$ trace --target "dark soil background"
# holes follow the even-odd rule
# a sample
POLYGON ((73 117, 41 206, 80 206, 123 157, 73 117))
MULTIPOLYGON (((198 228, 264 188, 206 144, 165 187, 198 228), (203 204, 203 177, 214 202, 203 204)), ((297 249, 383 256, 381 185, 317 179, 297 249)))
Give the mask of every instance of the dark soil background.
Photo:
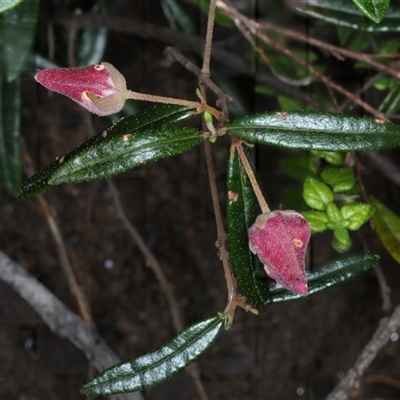
MULTIPOLYGON (((381 296, 374 270, 347 283, 310 298, 295 303, 267 306, 256 316, 238 309, 232 329, 222 333, 216 343, 199 361, 201 375, 210 399, 299 399, 319 400, 324 398, 353 363, 384 315, 381 296)), ((174 335, 170 311, 157 280, 116 216, 115 209, 107 184, 102 180, 88 183, 64 185, 51 190, 45 195, 54 210, 78 279, 88 297, 99 333, 122 359, 127 359, 157 347, 174 335)), ((186 324, 208 317, 225 308, 226 286, 215 246, 216 233, 205 167, 203 148, 199 147, 181 155, 143 166, 114 178, 126 213, 158 258, 179 302, 186 324)), ((89 366, 84 356, 70 343, 55 336, 28 305, 0 281, 0 400, 60 400, 83 399, 78 389, 88 378, 89 366)), ((0 187, 0 245, 2 250, 21 264, 72 309, 76 310, 56 254, 55 246, 36 198, 20 202, 0 187)), ((84 111, 68 99, 42 89, 28 73, 23 83, 22 135, 38 169, 85 141, 90 131, 84 111)), ((104 60, 111 62, 124 73, 132 90, 195 100, 196 78, 179 66, 161 67, 163 44, 111 32, 104 60)), ((253 152, 267 198, 276 208, 283 202, 284 188, 293 184, 278 167, 283 151, 262 148, 253 152)), ((110 14, 168 26, 157 1, 120 1, 110 4, 110 14)), ((143 394, 148 399, 198 399, 198 394, 190 377, 184 372, 143 394)), ((368 191, 399 212, 398 189, 364 161, 364 178, 368 191)), ((362 233, 372 250, 382 255, 381 264, 392 291, 391 296, 393 307, 400 301, 400 269, 381 248, 368 226, 362 233)), ((383 375, 400 379, 399 347, 395 336, 368 370, 368 375, 383 375)), ((226 77, 234 80, 238 87, 246 87, 249 108, 255 111, 269 110, 272 106, 254 95, 254 80, 226 70, 226 77)), ((223 137, 214 147, 221 201, 225 201, 226 164, 229 154, 229 141, 223 137)), ((366 384, 358 399, 400 399, 400 389, 381 384, 366 384)), ((313 239, 309 262, 310 266, 333 256, 329 235, 319 235, 313 239)), ((91 117, 97 134, 111 124, 108 118, 91 117)), ((204 31, 205 16, 197 15, 200 33, 204 31)), ((81 1, 71 5, 60 1, 60 7, 82 6, 81 1)), ((360 236, 354 236, 355 248, 361 249, 360 236)), ((386 156, 397 162, 398 156, 388 151, 386 156)), ((355 79, 338 70, 343 80, 355 79)))

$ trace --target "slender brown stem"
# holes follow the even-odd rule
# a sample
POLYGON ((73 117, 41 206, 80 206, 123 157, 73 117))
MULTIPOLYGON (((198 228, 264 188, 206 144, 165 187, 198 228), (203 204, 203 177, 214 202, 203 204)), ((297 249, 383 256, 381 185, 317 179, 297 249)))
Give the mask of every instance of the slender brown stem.
POLYGON ((215 17, 216 4, 216 0, 210 0, 210 6, 208 14, 207 28, 205 44, 204 52, 203 57, 202 74, 209 76, 210 74, 210 63, 212 43, 215 17))
POLYGON ((271 211, 262 193, 254 174, 249 162, 242 148, 241 142, 242 141, 238 140, 232 143, 232 144, 237 151, 243 166, 249 179, 254 191, 258 201, 263 214, 270 213, 271 211))
POLYGON ((120 201, 118 192, 114 184, 111 179, 107 179, 107 183, 112 195, 118 217, 121 221, 135 243, 138 247, 146 261, 146 265, 151 268, 157 279, 167 300, 172 315, 173 325, 177 332, 181 331, 183 328, 182 318, 179 309, 179 305, 174 295, 171 287, 163 272, 163 271, 158 261, 146 244, 140 234, 130 221, 127 218, 120 201))
MULTIPOLYGON (((60 230, 54 217, 52 208, 43 194, 38 194, 37 197, 44 215, 48 224, 51 234, 56 245, 56 249, 60 264, 67 280, 69 289, 78 308, 79 313, 86 322, 94 329, 95 325, 87 298, 78 283, 66 249, 66 247, 60 230)), ((24 145, 23 148, 23 155, 26 173, 30 176, 34 174, 33 162, 24 145)))
POLYGON ((376 117, 382 120, 388 120, 386 115, 362 100, 358 97, 344 89, 343 87, 333 82, 322 73, 287 48, 282 44, 266 36, 262 31, 265 30, 264 25, 246 17, 234 8, 221 0, 217 0, 217 7, 222 10, 225 14, 229 16, 237 23, 239 22, 244 24, 251 32, 267 44, 285 54, 294 60, 299 64, 305 67, 328 86, 344 95, 376 117))
POLYGON ((203 102, 198 102, 182 99, 173 98, 161 96, 147 94, 135 92, 128 90, 128 96, 127 98, 136 100, 140 100, 158 103, 179 105, 194 108, 200 113, 207 111, 211 114, 219 120, 221 112, 203 102))

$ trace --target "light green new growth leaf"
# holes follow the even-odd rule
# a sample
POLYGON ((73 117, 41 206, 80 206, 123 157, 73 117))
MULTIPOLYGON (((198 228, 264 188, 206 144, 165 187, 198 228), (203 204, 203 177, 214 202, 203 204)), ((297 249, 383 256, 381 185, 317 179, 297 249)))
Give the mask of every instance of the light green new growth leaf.
POLYGON ((400 217, 384 205, 384 204, 377 200, 375 200, 371 203, 373 207, 375 207, 376 211, 373 217, 375 227, 375 231, 383 245, 391 256, 400 264, 400 217))
POLYGON ((342 221, 342 216, 340 211, 336 204, 332 203, 328 203, 326 207, 326 213, 328 218, 330 222, 334 223, 336 225, 342 221))
POLYGON ((326 213, 322 211, 306 211, 301 213, 306 219, 310 226, 313 234, 325 231, 328 227, 327 225, 329 221, 326 213))
POLYGON ((357 230, 365 223, 371 218, 375 210, 371 205, 362 203, 350 203, 345 205, 340 209, 343 219, 347 221, 346 227, 351 230, 357 230))
POLYGON ((324 182, 328 184, 332 187, 334 193, 338 193, 348 191, 352 189, 355 183, 354 176, 352 168, 327 168, 322 171, 321 176, 324 182))
POLYGON ((327 204, 333 202, 334 197, 333 193, 329 187, 325 184, 312 177, 307 177, 304 183, 303 192, 303 197, 307 205, 313 209, 322 211, 326 209, 327 204))
POLYGON ((387 13, 389 9, 390 4, 390 0, 353 0, 354 4, 359 8, 361 12, 369 18, 376 23, 380 23, 387 13))
POLYGON ((171 340, 158 348, 150 352, 135 358, 129 361, 123 362, 104 371, 84 385, 81 389, 82 393, 88 396, 105 396, 114 394, 138 391, 157 384, 173 376, 191 363, 207 350, 214 341, 224 324, 223 316, 218 315, 196 323, 186 328, 171 340))
POLYGON ((352 243, 347 229, 343 227, 338 227, 333 230, 334 238, 333 242, 332 243, 333 247, 339 252, 343 252, 347 251, 350 247, 352 243))

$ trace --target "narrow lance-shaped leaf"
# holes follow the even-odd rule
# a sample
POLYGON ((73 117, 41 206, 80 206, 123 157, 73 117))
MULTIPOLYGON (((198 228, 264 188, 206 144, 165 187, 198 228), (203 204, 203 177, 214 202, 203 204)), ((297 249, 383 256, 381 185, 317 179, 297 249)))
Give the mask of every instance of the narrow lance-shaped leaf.
POLYGON ((194 324, 186 328, 170 341, 150 352, 126 362, 123 362, 104 371, 81 388, 81 392, 88 396, 103 396, 120 393, 132 392, 142 390, 150 386, 157 384, 174 375, 191 363, 207 350, 217 336, 224 324, 223 316, 218 316, 207 319, 194 324))
POLYGON ((0 73, 0 182, 9 190, 14 194, 18 192, 20 185, 22 169, 21 161, 20 136, 20 110, 21 106, 20 91, 20 82, 19 78, 9 83, 0 73))
MULTIPOLYGON (((371 32, 396 32, 400 31, 400 10, 399 5, 394 2, 385 13, 386 4, 379 9, 382 11, 375 14, 385 17, 378 25, 377 23, 365 18, 363 13, 356 7, 354 3, 348 0, 307 0, 308 7, 300 10, 299 11, 312 17, 317 18, 329 23, 339 26, 347 27, 356 30, 371 32)), ((374 3, 389 3, 389 0, 357 0, 360 1, 374 3)))
POLYGON ((359 8, 361 12, 369 18, 376 23, 380 23, 385 16, 389 8, 390 4, 390 0, 353 0, 354 4, 359 8))
MULTIPOLYGON (((308 296, 315 294, 353 278, 373 267, 379 259, 379 256, 368 253, 362 253, 360 254, 347 254, 335 260, 320 266, 316 266, 314 270, 307 273, 308 289, 308 296)), ((288 291, 279 285, 277 285, 271 289, 271 296, 268 302, 273 303, 278 303, 302 299, 305 297, 288 291)))
POLYGON ((258 204, 253 190, 249 180, 236 152, 229 161, 228 166, 228 174, 227 187, 228 191, 227 208, 228 239, 231 262, 234 269, 235 275, 244 294, 247 302, 255 307, 263 307, 269 298, 269 281, 258 260, 258 257, 251 252, 249 246, 248 229, 254 222, 256 218, 258 204))
POLYGON ((287 148, 313 150, 336 151, 360 151, 392 148, 400 145, 400 126, 390 122, 386 122, 367 117, 359 117, 333 113, 297 112, 281 112, 257 114, 234 120, 227 125, 228 133, 250 142, 287 148))
POLYGON ((1 0, 0 3, 0 13, 10 10, 15 7, 24 0, 1 0))
POLYGON ((137 114, 124 118, 101 135, 94 136, 86 142, 66 155, 63 159, 57 160, 44 168, 34 175, 24 183, 19 194, 20 199, 28 198, 42 192, 59 183, 94 179, 119 173, 142 163, 150 161, 187 150, 203 140, 203 136, 194 130, 166 128, 170 125, 193 116, 191 108, 178 106, 164 105, 158 105, 137 114), (57 177, 59 182, 49 182, 57 177), (101 152, 101 156, 96 152, 97 147, 101 152))
POLYGON ((0 49, 3 66, 8 81, 10 82, 17 78, 24 67, 28 57, 31 53, 35 37, 36 28, 39 10, 40 0, 26 0, 14 8, 0 15, 0 49))
POLYGON ((373 217, 373 221, 375 226, 375 230, 380 240, 386 249, 393 258, 400 264, 400 217, 388 208, 381 202, 375 199, 371 204, 375 207, 376 211, 373 217))

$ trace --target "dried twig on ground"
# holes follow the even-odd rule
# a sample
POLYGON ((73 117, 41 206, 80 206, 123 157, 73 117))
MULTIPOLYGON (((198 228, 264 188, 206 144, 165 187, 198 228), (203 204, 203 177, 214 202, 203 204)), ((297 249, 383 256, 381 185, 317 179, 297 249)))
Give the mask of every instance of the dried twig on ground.
MULTIPOLYGON (((1 280, 10 285, 20 296, 26 300, 41 317, 51 330, 60 336, 69 340, 78 348, 83 351, 88 360, 99 370, 105 369, 120 362, 121 361, 116 354, 112 351, 98 334, 81 318, 66 307, 63 303, 38 281, 31 276, 23 267, 13 260, 8 257, 4 252, 0 251, 0 276, 1 280)), ((118 398, 122 400, 144 400, 143 396, 136 391, 135 393, 118 395, 118 398)))
POLYGON ((336 387, 328 396, 325 400, 344 400, 348 398, 353 391, 359 388, 361 379, 366 370, 375 358, 382 347, 384 347, 389 340, 391 335, 400 329, 400 305, 398 305, 392 315, 381 320, 377 329, 372 338, 359 355, 354 365, 336 387))

